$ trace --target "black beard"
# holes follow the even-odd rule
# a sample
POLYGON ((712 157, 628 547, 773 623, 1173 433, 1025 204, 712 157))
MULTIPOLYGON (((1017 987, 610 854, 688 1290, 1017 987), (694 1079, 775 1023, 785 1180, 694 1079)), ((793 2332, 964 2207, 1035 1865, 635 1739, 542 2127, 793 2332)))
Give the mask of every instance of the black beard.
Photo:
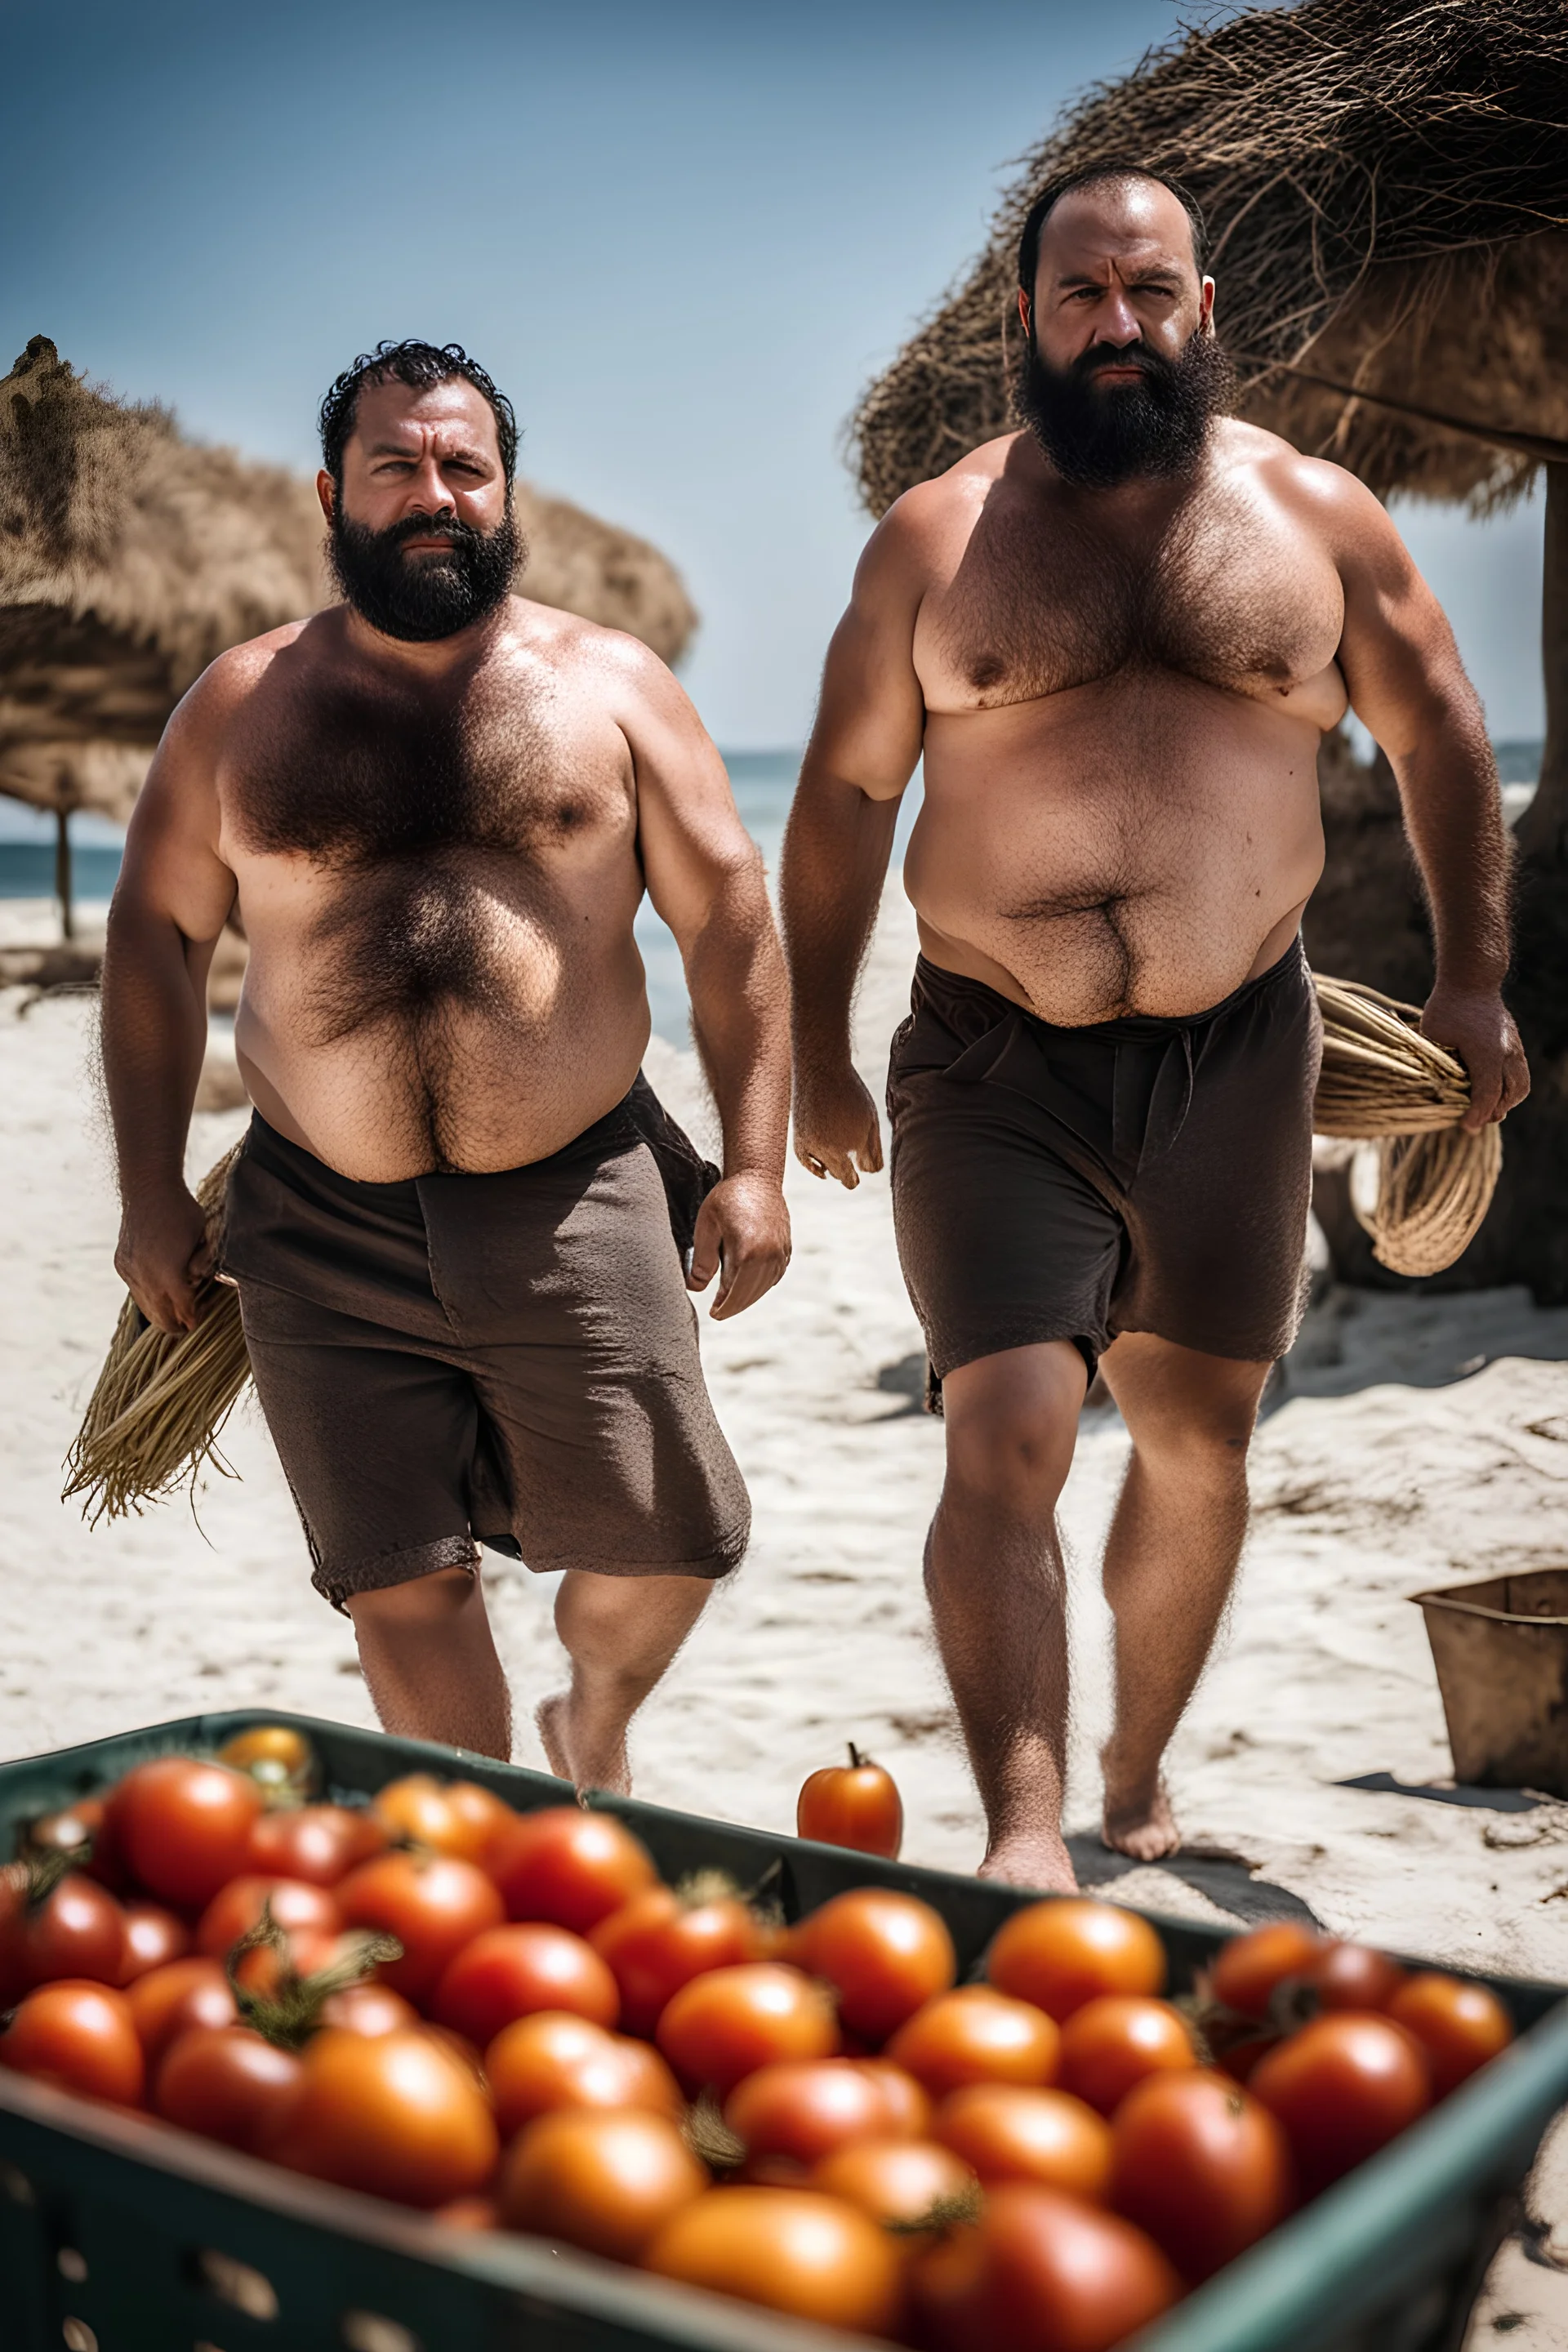
POLYGON ((1228 355, 1209 332, 1196 331, 1174 361, 1142 343, 1120 349, 1105 344, 1093 345, 1062 371, 1048 365, 1029 339, 1015 392, 1016 407, 1045 455, 1064 480, 1076 487, 1108 490, 1136 478, 1173 478, 1194 470, 1204 450, 1213 417, 1227 407, 1234 390, 1234 369, 1228 355), (1096 389, 1093 379, 1103 368, 1138 366, 1143 379, 1137 384, 1096 389))
POLYGON ((488 533, 455 518, 410 515, 380 531, 347 520, 339 505, 331 522, 328 548, 331 567, 345 599, 374 629, 403 641, 430 642, 454 635, 486 616, 506 599, 524 551, 510 501, 504 520, 488 533), (411 559, 402 551, 408 539, 430 536, 434 530, 451 541, 450 554, 438 558, 428 554, 411 559))

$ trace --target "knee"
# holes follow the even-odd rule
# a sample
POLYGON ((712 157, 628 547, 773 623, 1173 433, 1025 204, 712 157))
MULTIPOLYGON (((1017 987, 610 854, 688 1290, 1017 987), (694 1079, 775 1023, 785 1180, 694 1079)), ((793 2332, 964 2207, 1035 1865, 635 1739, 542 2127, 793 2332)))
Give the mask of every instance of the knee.
POLYGON ((1236 1394, 1184 1406, 1173 1403, 1163 1412, 1140 1416, 1131 1432, 1135 1454, 1145 1463, 1221 1482, 1243 1475, 1257 1419, 1257 1397, 1236 1394))
POLYGON ((452 1624, 481 1600, 478 1573, 465 1569, 443 1569, 397 1584, 350 1595, 344 1601, 358 1635, 402 1635, 437 1633, 452 1624))
POLYGON ((1019 1518, 1047 1517, 1053 1513, 1069 1466, 1076 1423, 1064 1431, 1058 1418, 1032 1400, 1002 1400, 949 1420, 947 1434, 947 1471, 949 1486, 1019 1518))

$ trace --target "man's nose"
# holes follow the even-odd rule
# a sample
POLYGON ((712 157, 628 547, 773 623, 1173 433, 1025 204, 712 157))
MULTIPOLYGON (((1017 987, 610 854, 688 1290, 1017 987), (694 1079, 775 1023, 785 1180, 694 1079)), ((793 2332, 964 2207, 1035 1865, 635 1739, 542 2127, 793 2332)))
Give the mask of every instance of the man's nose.
POLYGON ((455 514, 455 502, 433 453, 425 457, 405 484, 405 512, 455 514))
POLYGON ((1124 294, 1117 293, 1110 298, 1096 320, 1095 342, 1122 348, 1142 341, 1141 323, 1124 294))

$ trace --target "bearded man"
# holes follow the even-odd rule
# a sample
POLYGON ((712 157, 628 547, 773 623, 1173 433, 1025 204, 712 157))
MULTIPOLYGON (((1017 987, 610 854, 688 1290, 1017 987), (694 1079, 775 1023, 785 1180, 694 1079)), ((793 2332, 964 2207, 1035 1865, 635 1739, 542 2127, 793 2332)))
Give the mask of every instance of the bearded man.
POLYGON ((520 553, 510 499, 517 436, 510 404, 459 347, 405 341, 356 360, 322 404, 320 494, 342 603, 224 654, 175 710, 136 807, 110 923, 102 1041, 124 1208, 117 1265, 145 1315, 164 1331, 193 1326, 212 1258, 182 1167, 205 1031, 205 981, 217 934, 237 914, 250 945, 235 1048, 256 1111, 230 1183, 220 1270, 238 1289, 255 1383, 307 1532, 318 1589, 353 1619, 366 1680, 384 1726, 508 1757, 509 1701, 477 1574, 480 1541, 563 1576, 555 1607, 572 1685, 539 1718, 552 1768, 581 1785, 626 1786, 626 1727, 747 1542, 747 1494, 707 1400, 688 1292, 720 1277, 713 1315, 737 1314, 780 1278, 790 1251, 782 1186, 789 1078, 784 973, 758 854, 741 825, 721 760, 668 669, 637 641, 510 593, 520 553), (722 1178, 664 1114, 639 1072, 651 1022, 632 923, 645 887, 682 949, 696 1039, 723 1123, 722 1178))
POLYGON ((1055 1517, 1088 1381, 1100 1369, 1133 1442, 1103 1566, 1115 1626, 1115 1724, 1103 1752, 1105 1841, 1143 1861, 1177 1847, 1161 1760, 1209 1652, 1247 1528, 1246 1454, 1264 1381, 1297 1328, 1320 1029, 1298 925, 1324 859, 1314 760, 1321 736, 1353 708, 1391 757, 1432 908, 1437 975, 1423 1026, 1468 1067, 1472 1126, 1502 1117, 1529 1084, 1516 1033, 1498 992, 1508 961, 1507 845, 1485 723, 1444 619, 1381 505, 1352 478, 1222 414, 1228 383, 1196 209, 1173 185, 1131 164, 1084 172, 1045 191, 1027 216, 1019 251, 1023 431, 994 441, 897 501, 869 542, 826 664, 822 703, 784 845, 782 905, 795 999, 795 1147, 808 1167, 850 1186, 882 1161, 877 1113, 849 1061, 848 1013, 907 781, 923 752, 925 796, 903 869, 921 936, 910 1016, 894 1037, 888 1094, 897 1241, 946 1422, 946 1480, 925 1556, 935 1627, 990 1826, 986 1873, 1041 1887, 1075 1883, 1060 1827, 1068 1697, 1063 1569, 1055 1517))

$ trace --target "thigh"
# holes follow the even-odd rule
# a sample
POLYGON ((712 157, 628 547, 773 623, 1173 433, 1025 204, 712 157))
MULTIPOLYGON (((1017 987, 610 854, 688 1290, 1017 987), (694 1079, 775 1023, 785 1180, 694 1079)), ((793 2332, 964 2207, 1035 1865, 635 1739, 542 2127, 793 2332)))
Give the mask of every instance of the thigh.
POLYGON ((1218 1358, 1145 1332, 1126 1332, 1113 1339, 1100 1366, 1135 1445, 1144 1450, 1190 1445, 1194 1440, 1245 1446, 1252 1433, 1262 1391, 1272 1367, 1271 1361, 1218 1358))

